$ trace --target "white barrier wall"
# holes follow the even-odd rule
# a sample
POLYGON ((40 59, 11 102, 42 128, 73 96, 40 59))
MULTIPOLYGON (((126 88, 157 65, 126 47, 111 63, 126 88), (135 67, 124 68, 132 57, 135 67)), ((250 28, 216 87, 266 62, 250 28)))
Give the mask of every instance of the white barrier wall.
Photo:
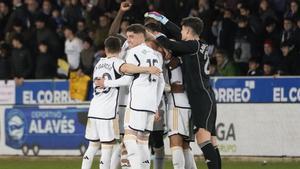
MULTIPOLYGON (((300 156, 300 104, 236 104, 218 104, 217 133, 219 142, 219 146, 222 155, 234 155, 257 156, 300 156)), ((10 155, 19 154, 19 155, 23 154, 21 149, 12 148, 11 145, 7 145, 6 141, 7 137, 7 129, 4 121, 5 117, 5 110, 12 107, 2 106, 0 108, 0 154, 10 155)), ((65 149, 45 150, 41 148, 39 154, 40 155, 79 155, 80 153, 79 149, 65 149)), ((197 154, 202 154, 196 144, 192 144, 193 151, 197 154)), ((168 147, 168 138, 165 139, 166 147, 166 154, 170 154, 170 150, 168 147)), ((55 110, 60 109, 64 109, 63 107, 51 106, 47 106, 55 110)), ((75 107, 70 105, 64 107, 75 107)), ((28 155, 32 154, 31 150, 28 155)), ((55 141, 59 142, 59 138, 55 141)))

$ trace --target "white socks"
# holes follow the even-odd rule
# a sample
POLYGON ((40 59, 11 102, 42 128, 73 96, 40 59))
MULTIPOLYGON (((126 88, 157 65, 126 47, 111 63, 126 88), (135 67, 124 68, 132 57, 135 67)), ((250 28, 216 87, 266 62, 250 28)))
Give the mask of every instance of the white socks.
MULTIPOLYGON (((148 141, 138 141, 138 145, 140 153, 140 156, 142 161, 141 166, 142 164, 142 169, 150 169, 151 161, 150 152, 148 144, 148 141)), ((131 161, 130 162, 131 164, 131 161)))
POLYGON ((171 147, 172 155, 172 161, 174 169, 184 169, 185 167, 185 160, 183 150, 183 148, 179 146, 173 146, 175 147, 171 147))
POLYGON ((154 148, 155 156, 153 164, 154 164, 153 169, 164 169, 164 155, 165 157, 164 147, 160 147, 162 148, 154 148))
POLYGON ((185 169, 197 169, 196 163, 195 162, 194 155, 189 147, 188 149, 184 149, 183 151, 185 160, 185 169))
POLYGON ((101 149, 100 167, 100 169, 110 169, 111 160, 113 148, 113 145, 111 144, 102 144, 101 149))
POLYGON ((111 159, 110 169, 118 169, 120 168, 121 152, 121 146, 120 144, 116 144, 113 149, 113 151, 111 159))
POLYGON ((92 165, 93 159, 98 150, 100 146, 100 143, 98 142, 89 142, 89 144, 88 148, 85 153, 83 157, 83 159, 81 169, 90 169, 92 165))
POLYGON ((125 135, 124 139, 124 143, 128 153, 127 157, 130 163, 131 167, 131 169, 139 169, 143 168, 141 166, 142 160, 140 156, 138 146, 136 140, 136 136, 132 136, 132 135, 127 136, 128 137, 135 137, 135 139, 133 138, 126 138, 126 135, 125 135))

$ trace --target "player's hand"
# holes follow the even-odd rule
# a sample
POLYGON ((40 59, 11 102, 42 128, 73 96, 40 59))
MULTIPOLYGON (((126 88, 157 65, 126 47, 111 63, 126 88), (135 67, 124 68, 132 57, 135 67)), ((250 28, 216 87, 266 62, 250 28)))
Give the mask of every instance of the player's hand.
POLYGON ((103 78, 101 79, 96 79, 94 82, 95 86, 97 86, 101 88, 104 88, 104 80, 106 79, 103 78))
POLYGON ((153 74, 159 76, 162 71, 162 70, 155 66, 152 66, 148 68, 148 72, 149 74, 153 74))
POLYGON ((123 12, 127 12, 126 11, 130 10, 130 9, 132 5, 130 2, 124 1, 126 2, 122 2, 120 6, 120 10, 123 12))
POLYGON ((162 119, 158 110, 155 114, 154 119, 155 122, 157 122, 161 120, 162 119))
POLYGON ((168 21, 168 18, 167 18, 163 15, 157 12, 146 12, 144 15, 145 19, 146 18, 148 17, 160 22, 165 25, 168 21))

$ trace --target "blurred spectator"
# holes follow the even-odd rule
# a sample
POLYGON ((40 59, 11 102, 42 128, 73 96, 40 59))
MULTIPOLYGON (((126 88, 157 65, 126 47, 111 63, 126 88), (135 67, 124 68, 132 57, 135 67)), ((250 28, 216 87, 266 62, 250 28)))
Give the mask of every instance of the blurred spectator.
POLYGON ((274 69, 273 65, 271 65, 273 64, 269 62, 265 62, 263 65, 263 76, 273 76, 275 72, 274 69))
POLYGON ((238 74, 237 68, 236 67, 233 62, 230 61, 227 56, 225 52, 221 50, 219 50, 215 52, 214 57, 216 58, 217 66, 217 70, 221 76, 237 76, 238 74))
MULTIPOLYGON (((38 0, 26 0, 25 3, 27 7, 27 25, 26 23, 27 28, 33 28, 35 24, 36 19, 41 15, 41 13, 39 9, 39 5, 37 1, 38 0)), ((45 17, 44 15, 43 17, 45 17)))
POLYGON ((35 76, 36 79, 52 79, 55 77, 56 71, 56 60, 54 56, 52 56, 48 50, 48 45, 47 43, 42 41, 38 45, 38 55, 36 59, 36 63, 35 76))
POLYGON ((214 9, 213 11, 210 6, 210 1, 208 0, 198 0, 194 6, 196 6, 191 10, 189 15, 192 16, 201 18, 205 24, 204 25, 203 32, 202 30, 201 38, 203 38, 207 43, 212 44, 213 42, 212 36, 213 37, 211 30, 212 25, 214 17, 213 19, 212 15, 213 16, 214 9))
POLYGON ((264 43, 264 54, 262 58, 263 63, 270 63, 273 65, 271 66, 277 67, 279 64, 281 59, 279 54, 275 49, 273 46, 273 45, 272 41, 268 40, 267 39, 264 43))
POLYGON ((33 34, 31 31, 26 29, 23 24, 23 21, 17 19, 13 22, 12 27, 12 29, 7 32, 6 31, 5 38, 6 42, 10 44, 11 44, 12 38, 18 35, 22 37, 24 41, 29 42, 25 45, 30 48, 33 47, 34 47, 34 43, 32 42, 33 34))
POLYGON ((77 23, 77 29, 76 36, 82 40, 88 37, 88 29, 86 23, 84 19, 80 19, 77 23))
MULTIPOLYGON (((174 1, 166 0, 160 0, 160 12, 163 14, 173 22, 178 25, 180 25, 181 19, 188 16, 192 8, 193 4, 193 0, 178 0, 174 1), (179 11, 181 12, 178 12, 179 11)), ((132 7, 133 10, 136 7, 132 7)), ((139 0, 134 0, 137 1, 139 0)))
POLYGON ((5 29, 5 28, 7 24, 10 14, 10 12, 11 12, 9 7, 7 3, 8 2, 2 1, 0 1, 0 38, 1 40, 3 36, 4 38, 5 32, 4 33, 5 29))
POLYGON ((211 27, 213 35, 216 37, 216 46, 221 49, 225 50, 228 52, 229 56, 232 56, 233 55, 234 47, 234 40, 237 27, 236 23, 233 20, 233 14, 231 10, 227 9, 225 9, 224 12, 222 19, 219 21, 214 21, 211 27))
POLYGON ((55 24, 55 28, 56 32, 58 32, 62 31, 63 26, 64 24, 64 20, 62 16, 61 15, 60 11, 58 9, 54 9, 52 12, 52 19, 54 20, 55 24))
POLYGON ((284 17, 285 17, 289 18, 294 19, 300 16, 299 5, 298 1, 294 0, 293 0, 291 1, 290 1, 288 10, 286 12, 284 15, 284 17))
POLYGON ((294 33, 295 33, 294 24, 291 18, 286 17, 285 19, 284 17, 283 24, 283 30, 281 34, 281 43, 288 40, 293 39, 294 33))
POLYGON ((2 41, 1 43, 0 41, 0 80, 7 79, 11 78, 11 65, 9 49, 9 45, 2 41))
POLYGON ((93 72, 93 65, 95 52, 93 46, 93 40, 87 37, 83 39, 83 49, 80 53, 80 60, 78 74, 81 75, 82 73, 86 75, 91 76, 93 72))
POLYGON ((280 38, 280 30, 278 28, 276 21, 274 19, 268 18, 265 23, 265 28, 263 36, 264 36, 263 39, 264 41, 268 40, 272 41, 273 46, 276 50, 277 49, 280 47, 281 36, 280 38))
POLYGON ((5 32, 9 31, 10 29, 11 31, 12 26, 14 22, 14 21, 18 19, 22 21, 22 25, 26 26, 27 24, 27 12, 25 7, 23 3, 22 4, 22 0, 13 0, 12 2, 13 6, 13 10, 8 20, 7 24, 5 28, 5 32))
POLYGON ((216 58, 211 58, 210 60, 209 71, 209 75, 212 76, 220 76, 220 72, 219 74, 217 66, 216 58))
POLYGON ((247 17, 249 25, 252 30, 256 35, 260 35, 261 34, 263 29, 262 24, 260 18, 259 18, 255 15, 251 13, 250 9, 245 3, 243 4, 242 5, 239 10, 240 11, 240 15, 243 16, 247 17))
POLYGON ((259 9, 258 14, 259 12, 260 19, 261 19, 264 24, 268 18, 270 19, 277 20, 277 17, 275 13, 272 8, 271 8, 268 0, 261 0, 260 2, 259 9))
POLYGON ((248 61, 250 58, 250 57, 256 55, 254 54, 258 54, 255 51, 255 42, 254 38, 255 36, 254 34, 248 25, 248 20, 246 17, 242 16, 238 18, 238 27, 234 40, 235 41, 234 48, 234 53, 233 57, 235 62, 237 63, 242 74, 242 75, 246 75, 246 74, 248 67, 248 61))
POLYGON ((294 40, 296 50, 299 52, 300 52, 300 17, 296 18, 296 26, 294 38, 295 42, 294 40))
POLYGON ((281 60, 278 72, 279 75, 300 75, 300 54, 295 49, 295 45, 290 41, 285 41, 287 42, 283 42, 281 46, 282 56, 283 54, 283 59, 281 60))
POLYGON ((82 42, 75 34, 75 30, 70 26, 66 26, 64 30, 64 34, 66 39, 65 44, 65 53, 67 57, 67 60, 70 65, 70 70, 73 71, 78 69, 79 68, 80 52, 81 52, 83 47, 82 42))
POLYGON ((76 24, 79 19, 83 18, 83 10, 80 5, 79 0, 65 0, 64 3, 64 8, 62 10, 62 15, 71 27, 76 27, 76 24))
POLYGON ((101 15, 100 17, 99 15, 98 27, 97 25, 95 36, 94 44, 97 48, 105 42, 103 41, 107 38, 110 27, 110 19, 105 15, 101 15))
POLYGON ((18 84, 22 83, 23 79, 30 78, 31 78, 32 73, 34 65, 33 66, 34 62, 32 61, 32 57, 30 54, 29 50, 23 45, 24 43, 21 37, 20 36, 16 36, 12 38, 12 47, 13 47, 11 56, 12 68, 12 75, 18 82, 17 81, 18 84), (19 81, 20 79, 20 83, 18 83, 19 81))
POLYGON ((259 58, 253 57, 251 59, 250 57, 249 64, 249 68, 247 74, 249 76, 261 76, 263 73, 261 69, 260 70, 260 65, 258 59, 259 58))
POLYGON ((58 36, 57 34, 48 27, 46 27, 46 22, 44 17, 42 16, 44 15, 40 15, 36 20, 35 24, 36 26, 36 40, 37 44, 43 41, 44 42, 46 42, 49 46, 48 50, 51 54, 53 56, 56 58, 60 57, 62 54, 62 43, 59 41, 58 36))

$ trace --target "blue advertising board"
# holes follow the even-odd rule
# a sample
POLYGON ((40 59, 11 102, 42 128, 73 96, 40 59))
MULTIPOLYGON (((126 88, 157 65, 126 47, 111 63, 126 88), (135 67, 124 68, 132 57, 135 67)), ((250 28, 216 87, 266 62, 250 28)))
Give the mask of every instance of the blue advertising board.
MULTIPOLYGON (((212 85, 216 96, 217 102, 222 103, 300 103, 300 77, 275 77, 277 78, 269 77, 259 77, 253 78, 249 77, 241 78, 226 78, 216 77, 211 79, 212 85)), ((16 88, 16 104, 42 104, 61 103, 68 103, 72 102, 69 96, 69 83, 66 79, 65 81, 25 81, 23 85, 16 88)), ((90 87, 88 99, 89 101, 91 98, 92 88, 90 87)))
POLYGON ((13 108, 5 109, 5 144, 10 147, 16 149, 21 149, 24 155, 28 154, 29 149, 32 149, 34 155, 38 155, 39 151, 45 149, 58 150, 63 149, 74 150, 78 150, 82 153, 84 152, 88 142, 86 141, 84 136, 86 123, 87 119, 87 108, 64 108, 44 109, 37 107, 22 107, 20 108, 13 108))

